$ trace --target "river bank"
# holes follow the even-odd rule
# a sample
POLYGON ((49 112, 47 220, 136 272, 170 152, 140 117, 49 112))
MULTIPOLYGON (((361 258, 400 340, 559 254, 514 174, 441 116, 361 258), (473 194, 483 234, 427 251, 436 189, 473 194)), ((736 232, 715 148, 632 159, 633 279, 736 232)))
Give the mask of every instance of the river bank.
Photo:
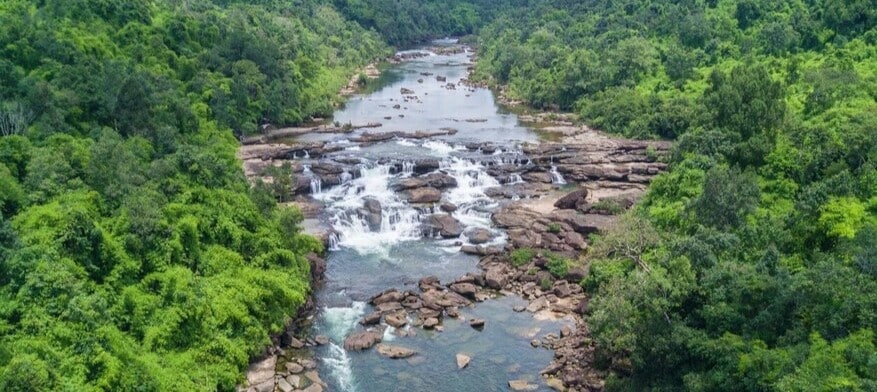
POLYGON ((587 236, 613 225, 614 216, 630 206, 643 194, 649 181, 667 166, 659 161, 669 148, 667 143, 623 140, 568 123, 550 124, 542 131, 561 135, 551 142, 540 142, 538 135, 519 125, 520 117, 497 109, 490 91, 467 82, 473 55, 464 47, 410 55, 395 72, 399 79, 371 95, 354 97, 346 108, 336 114, 336 123, 382 124, 367 128, 348 127, 341 133, 303 131, 280 143, 253 143, 242 146, 238 154, 249 178, 270 181, 265 169, 288 163, 295 174, 294 203, 306 214, 306 230, 322 238, 330 249, 326 284, 316 291, 316 312, 306 326, 292 333, 306 355, 292 358, 282 341, 270 356, 250 369, 267 375, 273 362, 273 385, 266 379, 262 390, 341 389, 385 390, 389 388, 458 390, 462 388, 602 390, 602 375, 592 368, 593 348, 585 320, 587 297, 578 284, 588 271, 574 262, 588 246, 587 236), (329 374, 328 379, 301 376, 316 354, 314 370, 329 374), (360 352, 376 345, 377 355, 360 352), (396 379, 387 379, 388 367, 394 369, 396 379))

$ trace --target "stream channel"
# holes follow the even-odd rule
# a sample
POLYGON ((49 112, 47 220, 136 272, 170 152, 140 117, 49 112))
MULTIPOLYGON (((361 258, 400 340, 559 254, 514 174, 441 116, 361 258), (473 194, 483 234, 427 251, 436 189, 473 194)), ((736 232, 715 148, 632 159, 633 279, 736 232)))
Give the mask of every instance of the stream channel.
POLYGON ((344 173, 342 184, 324 189, 317 179, 311 184, 314 198, 324 203, 323 218, 334 230, 325 281, 314 294, 318 310, 312 333, 328 336, 331 343, 314 349, 319 371, 331 391, 505 391, 509 380, 525 379, 547 391, 538 373, 552 360, 553 352, 529 345, 534 336, 558 332, 565 321, 539 321, 529 312, 516 313, 512 307, 528 304, 516 296, 499 297, 460 309, 460 319, 445 317, 440 331, 407 326, 405 333, 386 326, 383 342, 416 350, 419 354, 406 359, 387 359, 373 350, 347 351, 342 348, 346 335, 365 329, 358 321, 373 311, 368 298, 390 288, 416 291, 419 278, 432 275, 447 283, 468 272, 478 272, 478 257, 460 253, 461 246, 468 243, 467 234, 479 228, 491 231, 490 245, 504 245, 507 236, 491 225, 490 214, 501 203, 485 195, 485 189, 520 180, 512 177, 497 180, 485 171, 492 164, 527 164, 527 159, 520 150, 520 143, 538 141, 537 134, 520 124, 516 115, 500 110, 490 90, 457 83, 467 77, 473 54, 468 51, 438 55, 431 53, 388 67, 368 93, 352 96, 344 108, 335 113, 334 121, 342 123, 384 123, 379 132, 457 129, 455 134, 419 139, 394 139, 354 145, 349 140, 370 130, 358 130, 350 134, 310 134, 294 139, 299 142, 322 141, 351 146, 328 156, 333 159, 359 159, 358 172, 344 173), (428 205, 409 203, 395 185, 414 174, 415 160, 435 160, 440 171, 456 179, 457 186, 443 190, 441 202, 428 205), (457 206, 451 215, 462 224, 463 236, 445 239, 422 228, 422 218, 440 210, 441 203, 457 206), (465 144, 491 142, 499 148, 492 155, 466 149, 465 144), (455 357, 460 352, 472 358, 467 368, 458 369, 455 357), (482 331, 471 328, 467 322, 473 316, 487 321, 482 331), (368 201, 381 211, 370 218, 361 212, 368 201), (403 88, 412 92, 400 94, 403 88))

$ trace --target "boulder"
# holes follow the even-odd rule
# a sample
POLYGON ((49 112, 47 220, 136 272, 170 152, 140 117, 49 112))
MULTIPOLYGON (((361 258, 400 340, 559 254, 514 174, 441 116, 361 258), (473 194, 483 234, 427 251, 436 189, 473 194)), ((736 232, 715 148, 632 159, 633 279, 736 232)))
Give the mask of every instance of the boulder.
POLYGON ((450 286, 451 290, 461 295, 470 299, 475 299, 475 295, 477 292, 477 288, 474 284, 470 283, 455 283, 450 286))
POLYGON ((550 214, 549 219, 567 224, 580 234, 586 235, 602 231, 608 228, 616 220, 613 217, 604 215, 594 214, 581 214, 574 210, 556 210, 550 214))
POLYGON ((393 313, 385 316, 385 322, 389 325, 395 328, 399 328, 404 327, 407 323, 407 314, 404 310, 399 312, 393 313))
POLYGON ((447 214, 433 214, 426 218, 423 224, 423 229, 425 232, 430 234, 437 231, 442 238, 456 238, 463 234, 463 225, 455 218, 447 214))
POLYGON ((416 354, 414 350, 399 346, 384 344, 378 344, 376 347, 376 351, 380 354, 386 357, 393 359, 402 359, 410 357, 416 354))
POLYGON ((272 355, 250 365, 246 373, 247 382, 251 385, 255 385, 264 383, 270 380, 272 388, 277 360, 277 356, 272 355))
POLYGON ((272 378, 270 379, 254 385, 250 388, 256 392, 273 392, 275 387, 275 382, 272 375, 272 378))
POLYGON ((455 204, 449 202, 445 202, 440 205, 440 209, 445 212, 447 213, 451 213, 455 212, 458 208, 455 204))
POLYGON ((379 231, 382 224, 382 207, 379 200, 369 197, 364 199, 364 205, 360 212, 365 218, 371 231, 379 231))
POLYGON ((459 369, 463 369, 467 367, 471 361, 471 357, 467 355, 461 353, 457 353, 459 354, 456 354, 456 361, 458 368, 459 369))
POLYGON ((576 283, 587 277, 587 272, 584 268, 580 267, 571 267, 568 271, 565 277, 568 281, 576 283))
POLYGON ((423 323, 423 327, 426 329, 432 329, 436 328, 439 324, 439 322, 438 318, 432 317, 426 319, 423 323))
POLYGON ((400 89, 401 96, 402 95, 412 95, 416 93, 412 90, 404 87, 400 89))
POLYGON ((379 312, 373 312, 369 314, 363 317, 363 318, 360 322, 360 324, 368 326, 369 325, 375 325, 379 323, 380 323, 381 317, 381 313, 379 312))
POLYGON ((463 245, 460 250, 464 253, 481 256, 496 255, 502 253, 502 248, 497 246, 469 245, 463 245))
POLYGON ((484 319, 478 318, 473 318, 469 320, 469 322, 470 326, 476 329, 480 329, 484 327, 486 322, 484 319))
POLYGON ((530 302, 526 309, 528 312, 535 313, 543 309, 548 306, 548 300, 544 297, 540 297, 530 302))
POLYGON ((400 302, 404 299, 404 294, 395 289, 389 289, 371 299, 371 303, 374 305, 380 305, 385 303, 396 302, 400 302))
POLYGON ((316 280, 321 280, 325 273, 327 266, 326 260, 319 256, 313 253, 309 253, 306 257, 310 264, 312 277, 316 280))
POLYGON ((588 190, 583 188, 571 192, 562 197, 554 203, 554 207, 561 209, 576 209, 581 203, 585 203, 585 201, 588 195, 588 190))
POLYGON ((293 374, 298 374, 304 371, 304 367, 299 364, 295 362, 287 362, 286 364, 285 362, 285 367, 288 373, 293 374))
POLYGON ((528 182, 543 183, 550 184, 554 181, 550 173, 542 172, 529 172, 522 175, 522 179, 528 182))
POLYGON ((499 290, 503 288, 507 283, 507 279, 505 273, 505 268, 500 265, 494 265, 486 271, 485 276, 485 281, 488 287, 494 289, 499 290))
POLYGON ((365 350, 370 348, 382 341, 382 335, 380 332, 372 331, 360 331, 352 334, 346 338, 343 345, 346 350, 365 350))
POLYGON ((407 200, 412 203, 435 203, 441 201, 441 193, 438 189, 430 187, 423 187, 421 188, 411 189, 404 192, 404 194, 407 200))
POLYGON ((540 218, 540 214, 536 212, 523 207, 512 205, 498 209, 492 216, 492 222, 501 228, 527 228, 534 222, 540 218))
POLYGON ((280 378, 277 382, 277 388, 282 392, 291 392, 295 390, 296 388, 291 385, 285 378, 280 378))
POLYGON ((493 233, 490 230, 482 228, 476 228, 467 233, 467 236, 470 243, 477 245, 486 243, 491 241, 494 237, 493 233))
POLYGON ((318 335, 314 337, 314 341, 319 345, 321 346, 329 344, 329 339, 327 336, 323 335, 318 335))
POLYGON ((538 248, 542 247, 543 237, 529 229, 516 228, 508 230, 507 233, 510 241, 515 248, 538 248))

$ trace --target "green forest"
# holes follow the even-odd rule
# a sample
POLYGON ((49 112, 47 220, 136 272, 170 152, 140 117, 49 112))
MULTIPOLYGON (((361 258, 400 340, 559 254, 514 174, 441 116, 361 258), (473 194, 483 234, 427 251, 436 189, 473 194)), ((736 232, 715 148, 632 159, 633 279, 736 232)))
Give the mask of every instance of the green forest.
POLYGON ((532 6, 529 13, 506 13, 480 30, 479 78, 506 87, 509 96, 537 107, 574 111, 595 128, 631 137, 677 140, 669 170, 652 183, 646 199, 614 231, 602 237, 586 257, 591 274, 583 283, 592 295, 590 325, 597 340, 602 364, 613 372, 607 383, 608 390, 777 391, 877 391, 877 120, 877 1, 783 1, 731 0, 655 2, 657 1, 546 1, 532 6), (636 242, 639 252, 631 253, 621 244, 636 242))
POLYGON ((248 364, 303 304, 310 289, 307 253, 323 251, 320 242, 300 233, 301 212, 276 206, 276 193, 247 183, 235 154, 240 136, 258 133, 264 124, 293 125, 328 115, 342 102, 337 93, 360 68, 401 48, 436 37, 468 35, 480 54, 474 77, 535 108, 575 112, 589 126, 626 137, 675 140, 669 171, 656 178, 644 200, 612 231, 599 237, 584 258, 591 271, 582 284, 591 295, 589 322, 599 348, 600 365, 610 371, 606 389, 626 391, 877 391, 877 0, 588 0, 400 0, 1 0, 0 5, 0 391, 233 391, 248 364), (624 252, 619 244, 635 241, 639 253, 624 252))

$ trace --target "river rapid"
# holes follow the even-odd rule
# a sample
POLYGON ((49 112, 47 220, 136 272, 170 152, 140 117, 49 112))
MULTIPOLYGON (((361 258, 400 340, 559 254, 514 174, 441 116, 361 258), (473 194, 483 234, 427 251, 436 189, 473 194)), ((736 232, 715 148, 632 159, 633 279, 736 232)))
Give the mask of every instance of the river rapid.
MULTIPOLYGON (((385 358, 374 351, 346 351, 342 347, 346 335, 365 328, 358 321, 373 311, 368 298, 389 288, 416 291, 419 278, 432 275, 447 283, 468 272, 477 272, 478 257, 460 253, 461 246, 469 243, 469 234, 481 228, 490 232, 489 245, 504 246, 507 234, 491 226, 491 214, 500 203, 484 194, 488 188, 520 181, 517 177, 494 178, 486 170, 491 165, 527 165, 520 143, 537 141, 537 135, 519 123, 517 116, 499 109, 490 90, 459 83, 468 76, 472 53, 465 51, 439 55, 426 51, 406 52, 414 58, 386 69, 369 93, 354 96, 334 116, 335 123, 382 123, 381 132, 457 130, 446 135, 422 139, 392 139, 371 143, 351 143, 368 129, 348 134, 315 134, 298 137, 297 142, 325 142, 345 148, 330 155, 335 159, 356 160, 356 168, 342 173, 342 184, 325 189, 316 175, 311 183, 311 196, 325 205, 321 218, 333 228, 325 280, 315 293, 317 312, 312 334, 329 336, 329 344, 314 348, 319 371, 331 391, 507 391, 509 380, 525 379, 547 391, 538 373, 552 360, 553 352, 529 345, 534 336, 559 331, 565 321, 537 321, 531 313, 513 311, 528 302, 512 295, 477 303, 462 309, 460 319, 445 317, 440 331, 406 326, 401 332, 387 325, 382 341, 418 351, 416 356, 398 360, 385 358), (435 162, 435 170, 451 177, 457 185, 444 191, 439 202, 424 204, 409 203, 397 184, 414 175, 417 161, 435 162), (462 237, 444 239, 436 232, 422 229, 426 215, 452 209, 451 215, 461 224, 462 237), (491 154, 466 149, 466 144, 490 142, 498 148, 491 154), (466 369, 458 369, 455 357, 459 352, 473 358, 466 369), (475 317, 487 321, 482 331, 471 328, 466 320, 475 317), (362 210, 370 205, 371 213, 362 210)), ((557 174, 556 183, 563 184, 563 178, 557 174)), ((448 40, 438 45, 454 45, 448 40)))

